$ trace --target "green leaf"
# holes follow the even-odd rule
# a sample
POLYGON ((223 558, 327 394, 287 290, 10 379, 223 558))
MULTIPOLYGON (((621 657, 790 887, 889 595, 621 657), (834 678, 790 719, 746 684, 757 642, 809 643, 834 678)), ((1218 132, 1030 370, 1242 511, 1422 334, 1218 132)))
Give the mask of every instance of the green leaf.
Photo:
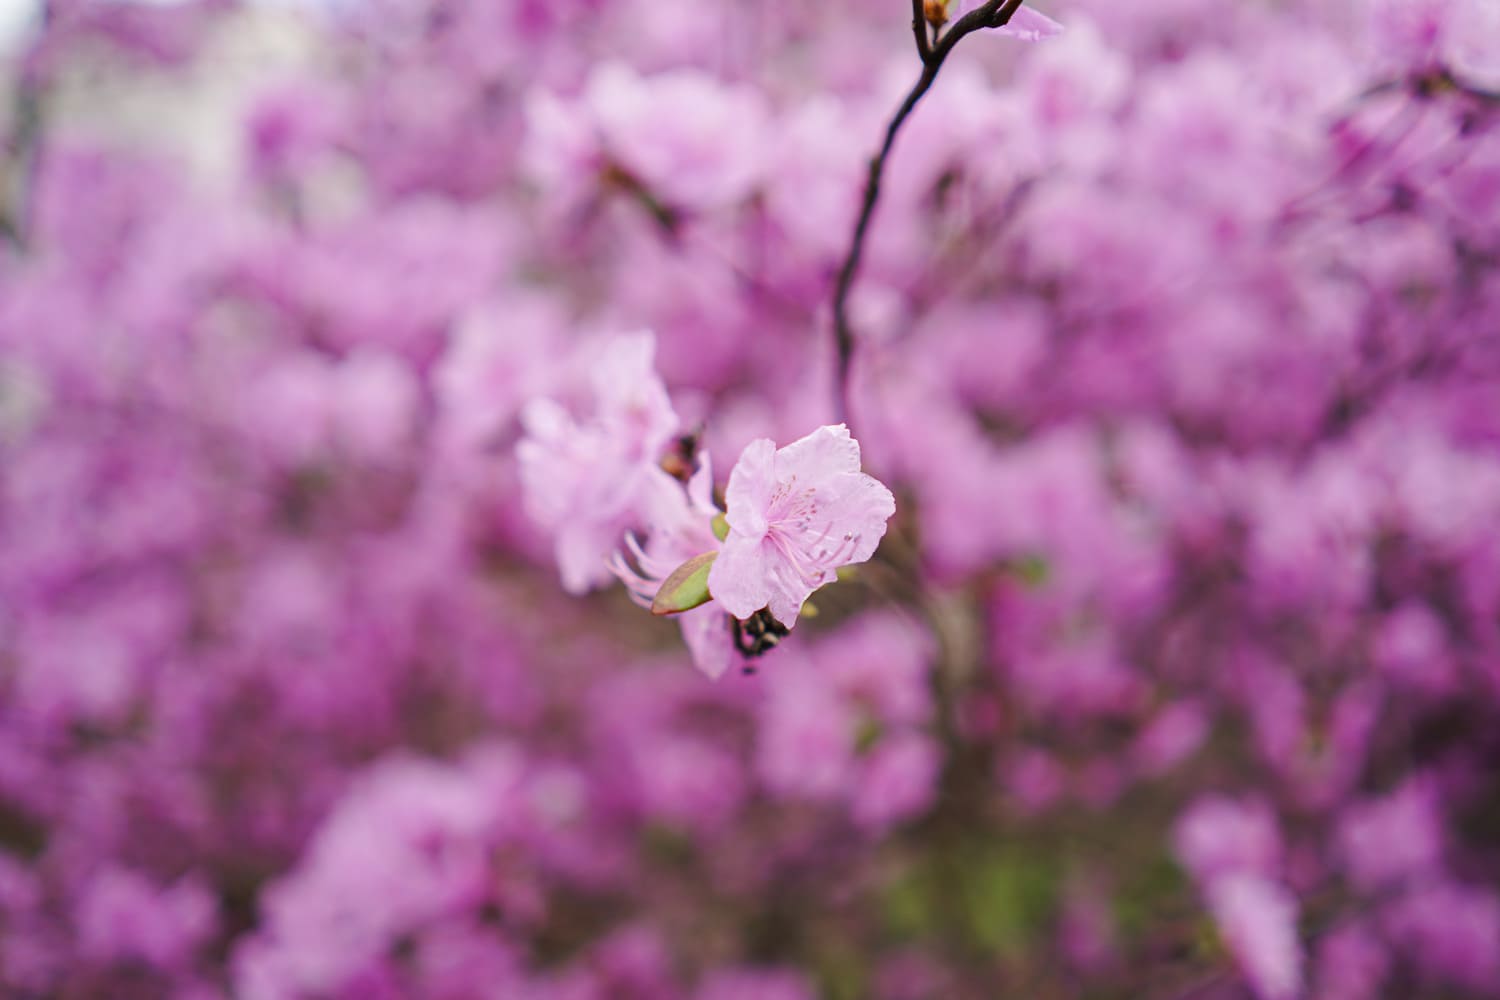
POLYGON ((716 538, 721 542, 726 539, 730 531, 730 527, 725 514, 721 512, 715 515, 711 523, 712 530, 716 538))
POLYGON ((976 859, 964 884, 970 929, 976 939, 987 951, 1003 955, 1022 953, 1031 947, 1055 911, 1059 879, 1053 865, 1022 850, 1003 849, 987 852, 976 859))
POLYGON ((700 606, 712 599, 707 582, 710 569, 717 556, 717 551, 709 551, 689 559, 672 572, 661 585, 652 603, 651 612, 656 615, 668 615, 677 614, 700 606))

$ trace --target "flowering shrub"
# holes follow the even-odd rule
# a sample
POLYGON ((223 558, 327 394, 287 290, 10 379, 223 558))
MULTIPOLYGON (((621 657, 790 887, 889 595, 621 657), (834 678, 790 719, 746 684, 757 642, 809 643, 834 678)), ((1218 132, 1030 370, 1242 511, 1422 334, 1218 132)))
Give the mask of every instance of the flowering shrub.
POLYGON ((55 0, 7 44, 0 114, 0 993, 22 997, 844 998, 1133 997, 1487 997, 1500 993, 1500 34, 1493 0, 943 2, 615 0, 385 0, 324 4, 55 0))

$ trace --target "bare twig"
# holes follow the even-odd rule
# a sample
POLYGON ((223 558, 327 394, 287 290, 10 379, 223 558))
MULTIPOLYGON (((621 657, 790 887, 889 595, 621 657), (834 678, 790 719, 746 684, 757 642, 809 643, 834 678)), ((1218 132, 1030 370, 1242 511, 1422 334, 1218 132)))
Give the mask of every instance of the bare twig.
POLYGON ((924 63, 928 60, 931 54, 931 46, 924 0, 912 0, 913 16, 912 27, 919 56, 924 63))
POLYGON ((933 41, 928 42, 926 21, 921 0, 913 0, 913 29, 922 63, 921 74, 889 123, 880 150, 870 162, 860 209, 847 253, 837 278, 833 302, 833 317, 837 351, 836 405, 839 417, 847 423, 849 415, 848 388, 855 338, 848 312, 848 302, 858 271, 874 210, 879 199, 881 180, 897 134, 913 110, 935 81, 945 59, 961 39, 977 30, 1005 26, 1022 4, 1022 0, 990 0, 962 17, 933 41))

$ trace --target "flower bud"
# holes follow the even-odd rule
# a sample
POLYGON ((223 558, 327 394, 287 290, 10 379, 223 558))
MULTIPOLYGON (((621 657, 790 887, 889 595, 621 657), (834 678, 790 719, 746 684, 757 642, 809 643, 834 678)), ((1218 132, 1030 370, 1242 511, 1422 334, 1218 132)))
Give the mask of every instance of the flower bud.
POLYGON ((708 586, 708 574, 717 556, 717 550, 703 553, 684 562, 664 580, 652 603, 651 610, 654 615, 668 615, 677 614, 700 606, 712 599, 708 586))

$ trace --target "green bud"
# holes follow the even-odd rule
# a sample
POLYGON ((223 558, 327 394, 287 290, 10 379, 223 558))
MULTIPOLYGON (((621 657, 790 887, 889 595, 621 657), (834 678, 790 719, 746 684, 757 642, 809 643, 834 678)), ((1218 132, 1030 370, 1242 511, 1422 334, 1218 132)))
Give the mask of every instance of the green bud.
POLYGON ((726 539, 730 529, 727 519, 724 513, 717 513, 713 519, 711 525, 713 533, 718 540, 722 542, 726 539))
POLYGON ((710 569, 717 556, 717 551, 703 553, 684 562, 665 579, 654 598, 651 609, 654 615, 668 615, 677 614, 700 606, 712 599, 707 582, 710 569))

